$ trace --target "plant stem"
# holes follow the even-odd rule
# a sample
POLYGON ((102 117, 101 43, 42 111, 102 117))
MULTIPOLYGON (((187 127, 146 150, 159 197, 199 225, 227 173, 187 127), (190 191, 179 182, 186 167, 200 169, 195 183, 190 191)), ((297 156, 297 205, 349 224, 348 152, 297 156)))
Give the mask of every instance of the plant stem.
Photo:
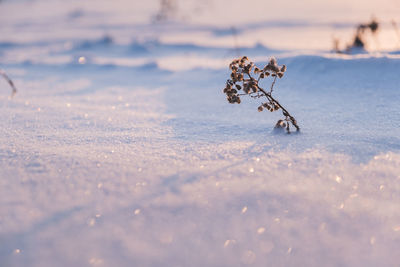
POLYGON ((266 92, 265 90, 257 85, 258 89, 270 100, 273 102, 282 109, 282 111, 283 115, 287 118, 288 117, 293 125, 296 129, 298 132, 300 129, 300 127, 298 126, 296 121, 294 117, 290 115, 290 114, 277 100, 273 98, 271 94, 266 92))
POLYGON ((273 81, 271 85, 270 92, 270 94, 272 94, 273 88, 275 84, 277 77, 278 76, 275 76, 273 81))
POLYGON ((4 76, 2 77, 8 82, 12 89, 12 93, 11 97, 12 97, 16 94, 17 90, 13 82, 7 75, 4 71, 0 69, 0 76, 4 76))
MULTIPOLYGON (((258 80, 257 83, 257 87, 267 98, 271 102, 275 103, 277 106, 281 108, 283 114, 286 118, 287 122, 288 121, 288 117, 292 124, 296 129, 296 131, 300 131, 300 127, 297 124, 297 122, 293 116, 291 116, 289 112, 275 99, 272 96, 273 87, 276 81, 277 77, 278 76, 275 76, 273 82, 272 81, 270 92, 268 93, 262 88, 258 86, 258 80)), ((255 80, 251 75, 250 73, 246 73, 250 79, 251 80, 255 80)))

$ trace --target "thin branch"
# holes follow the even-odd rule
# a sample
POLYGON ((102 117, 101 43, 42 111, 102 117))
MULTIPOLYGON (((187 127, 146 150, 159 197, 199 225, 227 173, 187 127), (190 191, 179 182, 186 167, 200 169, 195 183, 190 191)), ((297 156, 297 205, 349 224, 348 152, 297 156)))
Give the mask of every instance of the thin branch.
MULTIPOLYGON (((256 85, 259 90, 263 93, 270 102, 274 103, 278 106, 279 106, 282 111, 283 115, 287 118, 289 118, 290 121, 296 129, 298 132, 300 129, 300 128, 297 124, 297 122, 293 116, 291 116, 289 112, 274 98, 272 96, 273 87, 274 87, 277 77, 276 75, 271 85, 270 92, 268 93, 262 88, 258 85, 258 81, 256 85)), ((250 79, 254 80, 250 73, 246 73, 250 78, 250 79)))
POLYGON ((271 85, 270 92, 271 95, 273 91, 273 88, 275 84, 277 77, 278 76, 275 76, 273 81, 271 85))
POLYGON ((289 118, 291 122, 298 132, 300 129, 300 128, 297 124, 297 122, 293 116, 291 116, 289 112, 274 98, 273 98, 271 94, 266 92, 265 91, 262 87, 261 89, 258 85, 258 89, 265 94, 268 99, 273 101, 275 104, 279 106, 282 111, 283 115, 287 118, 289 118))
POLYGON ((11 97, 12 97, 16 94, 17 90, 13 82, 7 75, 8 74, 4 73, 6 72, 0 69, 0 75, 8 82, 12 89, 12 92, 11 97))
POLYGON ((241 53, 240 52, 240 47, 238 43, 237 35, 237 31, 235 27, 232 27, 231 29, 233 38, 234 40, 234 50, 235 50, 238 57, 239 57, 241 53))

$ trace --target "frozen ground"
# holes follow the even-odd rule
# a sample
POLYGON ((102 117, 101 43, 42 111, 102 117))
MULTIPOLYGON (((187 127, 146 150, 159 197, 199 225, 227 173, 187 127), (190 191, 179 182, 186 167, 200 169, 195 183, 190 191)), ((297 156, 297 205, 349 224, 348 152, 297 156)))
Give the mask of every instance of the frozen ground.
POLYGON ((250 1, 245 7, 237 1, 180 1, 178 11, 169 22, 152 24, 151 19, 157 12, 158 1, 109 1, 5 0, 0 3, 0 66, 14 79, 19 91, 13 99, 9 98, 10 89, 5 81, 0 80, 0 266, 339 266, 399 266, 400 228, 400 75, 399 42, 390 24, 391 19, 399 19, 400 6, 398 1, 343 1, 284 1, 280 3, 250 1), (286 76, 277 83, 276 96, 297 119, 302 129, 301 134, 285 135, 271 133, 279 114, 258 113, 252 98, 239 105, 228 105, 222 90, 229 73, 227 67, 231 59, 237 56, 236 43, 240 51, 261 64, 273 55, 289 66, 286 76), (330 53, 333 35, 349 41, 355 24, 370 19, 371 11, 384 22, 377 42, 371 39, 370 53, 348 56, 338 56, 330 53))

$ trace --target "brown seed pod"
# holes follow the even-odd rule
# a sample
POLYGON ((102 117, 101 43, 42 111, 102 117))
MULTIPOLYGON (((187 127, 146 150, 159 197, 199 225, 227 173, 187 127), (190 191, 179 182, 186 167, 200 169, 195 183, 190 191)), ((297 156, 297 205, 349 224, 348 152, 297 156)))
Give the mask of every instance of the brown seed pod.
POLYGON ((272 65, 271 68, 272 71, 275 72, 279 72, 280 70, 278 66, 276 65, 272 65))
POLYGON ((281 72, 285 72, 287 69, 286 65, 282 65, 282 66, 280 70, 281 72))
POLYGON ((279 78, 282 78, 284 74, 282 73, 284 72, 278 72, 277 74, 279 78))
POLYGON ((259 112, 262 112, 263 110, 263 106, 259 106, 258 109, 259 112))
POLYGON ((263 73, 261 73, 260 76, 261 79, 265 78, 265 74, 263 73))
POLYGON ((241 90, 241 86, 237 84, 236 85, 237 90, 241 90))

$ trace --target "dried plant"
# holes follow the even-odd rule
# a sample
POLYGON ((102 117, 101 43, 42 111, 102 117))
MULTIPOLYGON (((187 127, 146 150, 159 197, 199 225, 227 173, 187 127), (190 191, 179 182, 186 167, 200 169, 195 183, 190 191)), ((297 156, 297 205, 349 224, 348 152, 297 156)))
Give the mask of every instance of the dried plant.
POLYGON ((366 24, 362 24, 358 25, 355 36, 353 42, 354 43, 350 46, 353 47, 364 48, 365 46, 364 36, 368 29, 373 34, 374 34, 378 31, 379 27, 379 25, 378 23, 374 18, 370 23, 366 24))
POLYGON ((178 8, 177 1, 175 0, 159 0, 160 8, 158 12, 155 16, 154 18, 155 22, 161 22, 166 21, 170 19, 176 15, 177 9, 178 8))
POLYGON ((222 90, 227 96, 228 102, 232 104, 236 103, 241 104, 241 97, 246 95, 252 98, 266 98, 267 102, 262 102, 258 109, 259 112, 266 110, 272 112, 281 110, 284 117, 276 123, 275 128, 285 128, 288 134, 290 131, 290 125, 295 127, 298 132, 300 129, 296 120, 272 95, 274 88, 274 86, 278 78, 282 78, 286 70, 286 65, 278 66, 276 58, 271 58, 268 64, 263 68, 258 67, 245 56, 241 58, 233 60, 229 67, 231 71, 230 79, 227 80, 226 87, 222 90), (268 91, 259 86, 261 80, 268 77, 274 78, 268 91))
POLYGON ((4 73, 6 72, 0 69, 0 75, 8 82, 12 89, 12 92, 11 97, 12 97, 16 94, 17 90, 13 82, 7 75, 8 74, 4 73))
POLYGON ((377 41, 376 36, 377 31, 378 32, 379 28, 379 24, 376 19, 372 19, 370 23, 363 24, 359 24, 356 29, 356 34, 355 32, 354 38, 351 44, 346 46, 348 47, 343 51, 339 49, 339 41, 338 39, 334 39, 334 48, 333 50, 338 53, 350 53, 353 48, 364 49, 366 46, 365 36, 367 32, 370 32, 375 39, 375 41, 377 41))

